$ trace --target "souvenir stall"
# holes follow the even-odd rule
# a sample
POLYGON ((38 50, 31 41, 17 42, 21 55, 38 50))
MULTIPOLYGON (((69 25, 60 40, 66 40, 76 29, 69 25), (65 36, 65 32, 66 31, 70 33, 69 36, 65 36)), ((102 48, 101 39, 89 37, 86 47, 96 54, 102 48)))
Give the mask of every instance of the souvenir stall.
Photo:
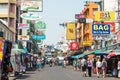
POLYGON ((13 66, 13 73, 12 71, 11 76, 15 76, 22 72, 22 68, 24 65, 24 55, 22 54, 25 54, 23 49, 21 49, 13 48, 11 51, 11 59, 10 60, 13 66))
POLYGON ((0 40, 0 80, 9 80, 8 73, 13 71, 12 65, 10 61, 11 54, 12 42, 10 41, 4 40, 0 40))

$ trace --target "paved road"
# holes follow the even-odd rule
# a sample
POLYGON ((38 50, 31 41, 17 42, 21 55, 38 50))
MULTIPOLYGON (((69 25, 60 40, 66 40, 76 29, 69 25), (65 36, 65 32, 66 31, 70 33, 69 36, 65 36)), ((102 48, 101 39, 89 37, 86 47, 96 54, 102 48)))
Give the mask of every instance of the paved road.
POLYGON ((10 78, 12 79, 9 80, 120 80, 120 79, 112 77, 101 78, 97 78, 96 75, 94 75, 91 77, 82 77, 81 71, 75 71, 70 67, 65 68, 67 69, 58 66, 54 67, 52 67, 46 66, 44 69, 39 72, 40 71, 27 71, 27 73, 15 79, 10 78))

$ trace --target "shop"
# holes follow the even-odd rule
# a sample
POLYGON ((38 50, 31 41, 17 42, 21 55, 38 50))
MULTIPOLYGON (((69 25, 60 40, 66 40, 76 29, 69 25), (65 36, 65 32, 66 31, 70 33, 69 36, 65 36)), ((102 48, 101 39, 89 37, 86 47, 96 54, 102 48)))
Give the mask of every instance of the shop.
POLYGON ((13 71, 12 65, 10 61, 11 54, 12 42, 7 40, 2 40, 4 39, 0 40, 0 80, 8 80, 8 73, 13 71))

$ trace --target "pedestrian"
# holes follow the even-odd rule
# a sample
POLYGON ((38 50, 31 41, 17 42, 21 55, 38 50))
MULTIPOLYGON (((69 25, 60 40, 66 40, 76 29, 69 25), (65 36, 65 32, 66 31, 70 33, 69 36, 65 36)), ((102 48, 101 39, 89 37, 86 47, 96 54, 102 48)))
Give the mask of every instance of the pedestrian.
POLYGON ((75 59, 74 58, 73 63, 74 70, 77 70, 77 60, 75 59))
POLYGON ((99 79, 101 67, 102 63, 101 64, 100 59, 98 59, 96 63, 96 68, 97 76, 99 79))
POLYGON ((86 77, 86 72, 87 66, 87 62, 85 58, 82 58, 81 63, 82 70, 83 74, 83 77, 86 77))
POLYGON ((81 63, 80 59, 77 59, 77 70, 80 70, 80 65, 81 63))
POLYGON ((119 60, 117 66, 118 72, 118 76, 120 79, 120 62, 119 60))
POLYGON ((91 60, 90 59, 89 57, 87 63, 88 72, 88 76, 91 77, 92 75, 92 69, 93 65, 91 60))
POLYGON ((39 57, 37 60, 37 65, 38 71, 40 71, 42 64, 41 66, 41 61, 39 57))
POLYGON ((102 61, 102 66, 101 64, 102 68, 102 71, 103 75, 102 75, 104 79, 106 76, 107 64, 106 60, 104 58, 102 61))

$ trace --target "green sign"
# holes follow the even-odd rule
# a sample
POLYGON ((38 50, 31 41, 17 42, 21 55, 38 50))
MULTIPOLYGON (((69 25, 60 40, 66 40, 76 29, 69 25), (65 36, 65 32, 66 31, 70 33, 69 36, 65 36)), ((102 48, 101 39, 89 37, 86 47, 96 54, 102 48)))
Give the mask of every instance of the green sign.
POLYGON ((38 21, 36 24, 36 28, 39 29, 46 29, 46 24, 42 21, 38 21))

